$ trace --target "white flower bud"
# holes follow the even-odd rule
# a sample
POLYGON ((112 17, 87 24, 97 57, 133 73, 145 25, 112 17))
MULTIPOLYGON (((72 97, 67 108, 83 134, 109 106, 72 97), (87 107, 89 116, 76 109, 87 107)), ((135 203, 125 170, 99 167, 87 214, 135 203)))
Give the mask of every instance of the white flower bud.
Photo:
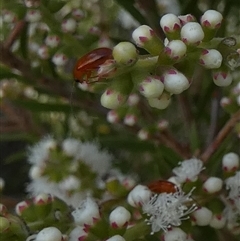
POLYGON ((147 140, 149 137, 149 132, 146 130, 143 129, 139 130, 139 131, 137 135, 140 140, 147 140))
POLYGON ((173 94, 179 94, 183 92, 185 90, 189 88, 190 84, 186 76, 174 69, 169 69, 171 70, 166 71, 163 76, 163 81, 166 92, 167 91, 173 94))
POLYGON ((165 233, 164 234, 164 241, 186 241, 187 239, 187 235, 182 229, 174 227, 175 228, 173 228, 165 233))
POLYGON ((105 107, 106 108, 111 109, 115 109, 123 105, 126 100, 126 96, 125 96, 119 92, 115 90, 111 89, 108 89, 102 94, 101 99, 101 105, 105 107))
POLYGON ((214 214, 212 217, 212 218, 209 225, 213 228, 218 229, 220 229, 224 227, 226 223, 226 219, 223 215, 219 214, 214 214))
POLYGON ((107 114, 107 121, 110 123, 117 123, 119 121, 119 117, 118 113, 114 110, 110 110, 107 114))
POLYGON ((231 84, 233 79, 231 74, 230 72, 220 71, 213 71, 212 75, 214 83, 218 86, 229 86, 231 84))
POLYGON ((180 40, 173 40, 169 42, 165 48, 165 52, 170 58, 174 60, 178 60, 184 56, 185 56, 187 49, 186 45, 180 40))
POLYGON ((152 193, 148 187, 146 186, 141 185, 137 185, 132 189, 128 195, 127 200, 130 205, 134 207, 138 207, 142 205, 144 203, 149 201, 151 197, 152 193))
POLYGON ((55 227, 48 227, 43 229, 37 234, 37 235, 35 239, 35 241, 61 241, 62 239, 62 234, 59 229, 58 229, 55 227))
POLYGON ((182 27, 181 32, 181 38, 184 43, 188 44, 192 44, 197 45, 202 41, 204 37, 204 33, 200 24, 196 22, 188 22, 182 27))
POLYGON ((164 84, 161 81, 160 77, 156 76, 148 76, 144 81, 139 84, 139 90, 141 94, 147 98, 156 98, 160 96, 163 92, 164 88, 164 84))
POLYGON ((77 154, 79 151, 80 147, 82 143, 79 141, 75 139, 71 138, 66 138, 68 139, 64 139, 64 141, 62 143, 62 149, 65 154, 69 156, 73 156, 77 155, 77 154))
POLYGON ((230 98, 228 97, 223 97, 222 99, 221 97, 220 103, 221 107, 224 107, 222 108, 229 106, 232 102, 230 98))
POLYGON ((24 0, 25 6, 28 8, 36 8, 40 6, 41 1, 39 0, 24 0))
POLYGON ((21 216, 23 211, 29 207, 30 205, 30 203, 26 201, 21 201, 23 202, 19 202, 15 207, 15 211, 17 215, 21 216))
POLYGON ((223 17, 221 13, 215 10, 207 10, 202 16, 200 21, 202 26, 207 27, 205 28, 215 29, 219 28, 221 25, 222 19, 223 21, 223 17))
POLYGON ((139 95, 134 93, 130 94, 128 97, 127 104, 130 106, 134 106, 138 104, 140 99, 139 95))
POLYGON ((113 228, 119 228, 126 227, 131 217, 131 215, 129 211, 125 208, 121 206, 120 206, 116 208, 110 213, 109 219, 110 223, 113 228))
POLYGON ((181 15, 177 17, 179 18, 182 25, 184 25, 189 22, 195 22, 196 20, 196 19, 193 15, 189 14, 185 14, 187 15, 181 15))
POLYGON ((136 44, 137 45, 140 47, 143 47, 147 41, 148 42, 151 41, 152 37, 153 39, 154 33, 153 29, 146 25, 142 25, 140 26, 133 31, 132 36, 132 37, 136 44))
POLYGON ((76 21, 72 18, 69 18, 63 21, 61 26, 63 31, 63 32, 68 33, 73 33, 76 29, 77 25, 76 21))
POLYGON ((48 35, 45 40, 45 44, 49 47, 53 48, 58 46, 60 42, 60 37, 56 35, 48 35))
POLYGON ((136 62, 138 58, 138 53, 136 48, 132 43, 128 42, 120 42, 120 43, 116 45, 113 49, 112 53, 113 57, 117 64, 122 65, 130 66, 136 63, 136 62))
POLYGON ((164 109, 168 107, 171 101, 171 97, 170 94, 166 93, 163 93, 160 97, 156 98, 149 98, 148 101, 149 105, 152 107, 159 109, 164 109))
POLYGON ((49 57, 49 50, 47 46, 45 45, 44 45, 40 47, 37 52, 39 57, 42 59, 48 59, 49 57))
POLYGON ((192 213, 193 220, 196 225, 201 226, 205 226, 209 225, 210 222, 212 218, 212 210, 211 212, 208 208, 204 207, 202 207, 198 209, 192 213))
POLYGON ((228 153, 223 156, 222 163, 222 167, 224 171, 228 172, 232 172, 236 171, 239 167, 240 162, 239 157, 236 153, 231 152, 229 153, 228 153))
POLYGON ((211 177, 209 178, 204 182, 203 187, 204 191, 206 191, 208 193, 215 193, 221 190, 223 185, 223 180, 219 178, 215 177, 211 177))
POLYGON ((179 19, 176 15, 169 13, 167 14, 165 14, 160 20, 160 25, 164 32, 166 33, 170 33, 178 31, 181 27, 181 24, 179 19))
POLYGON ((27 11, 26 16, 26 21, 28 21, 32 23, 35 22, 39 22, 42 17, 41 12, 39 10, 35 9, 31 9, 27 11))
POLYGON ((124 117, 124 121, 123 121, 125 125, 132 126, 134 126, 136 124, 137 120, 137 116, 133 114, 128 114, 124 117))
POLYGON ((59 66, 63 66, 67 63, 68 59, 67 56, 61 53, 57 53, 52 57, 52 61, 55 65, 59 66))
POLYGON ((33 203, 37 205, 47 204, 52 202, 53 198, 51 195, 52 194, 41 193, 39 194, 33 198, 33 203))
POLYGON ((93 225, 100 217, 99 208, 97 204, 94 200, 89 197, 88 197, 80 203, 80 204, 72 213, 73 219, 74 217, 74 222, 78 225, 93 225))
POLYGON ((84 18, 85 15, 83 10, 79 9, 73 9, 72 11, 72 15, 76 20, 80 20, 84 18))
POLYGON ((125 241, 125 240, 122 236, 118 235, 115 235, 110 238, 105 241, 125 241))
POLYGON ((70 232, 68 241, 84 240, 85 237, 87 237, 86 228, 84 227, 78 226, 76 227, 70 232))
POLYGON ((223 60, 221 53, 215 49, 206 49, 202 51, 199 61, 201 65, 208 69, 215 69, 220 67, 222 63, 222 58, 223 60))
POLYGON ((3 22, 7 23, 11 23, 15 22, 17 18, 15 13, 11 12, 13 11, 4 10, 3 12, 2 10, 2 16, 3 22))

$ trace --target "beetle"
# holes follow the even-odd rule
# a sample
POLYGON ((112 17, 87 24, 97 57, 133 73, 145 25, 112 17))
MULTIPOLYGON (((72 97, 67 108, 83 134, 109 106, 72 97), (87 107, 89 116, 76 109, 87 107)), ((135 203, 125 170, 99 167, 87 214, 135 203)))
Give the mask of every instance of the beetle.
POLYGON ((105 48, 98 48, 91 51, 83 56, 77 61, 75 66, 73 70, 73 75, 76 82, 80 82, 81 83, 85 82, 89 83, 89 79, 97 77, 98 76, 90 76, 94 73, 93 72, 98 70, 100 66, 100 65, 104 64, 107 60, 109 60, 113 59, 112 54, 112 49, 103 47, 105 48))
POLYGON ((158 181, 154 181, 147 185, 148 187, 152 192, 160 194, 161 193, 173 193, 177 192, 178 188, 177 185, 169 181, 163 180, 156 180, 158 181))

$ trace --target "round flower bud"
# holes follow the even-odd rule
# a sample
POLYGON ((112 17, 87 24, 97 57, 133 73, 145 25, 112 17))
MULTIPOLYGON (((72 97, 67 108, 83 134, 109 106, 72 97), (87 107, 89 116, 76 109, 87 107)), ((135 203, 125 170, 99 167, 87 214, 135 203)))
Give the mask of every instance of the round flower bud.
POLYGON ((214 214, 212 217, 212 218, 209 225, 213 228, 218 229, 220 229, 224 227, 226 223, 226 219, 223 215, 219 214, 214 214))
POLYGON ((52 58, 52 62, 57 66, 63 66, 67 63, 68 59, 69 58, 65 57, 67 56, 61 53, 56 53, 52 58))
POLYGON ((0 234, 4 232, 8 229, 9 229, 9 226, 10 228, 11 223, 7 218, 3 217, 0 216, 0 234))
POLYGON ((181 15, 177 17, 179 18, 182 25, 184 25, 189 22, 195 22, 196 20, 196 19, 193 15, 189 14, 185 14, 187 15, 181 15))
POLYGON ((42 229, 36 236, 35 241, 61 241, 62 239, 62 234, 59 229, 58 229, 55 227, 49 227, 42 229))
POLYGON ((11 11, 5 10, 3 11, 2 12, 2 18, 3 22, 8 23, 12 23, 16 21, 17 19, 17 18, 16 14, 11 11))
POLYGON ((92 199, 88 197, 87 199, 83 200, 80 204, 72 213, 73 219, 74 217, 74 222, 78 225, 93 225, 100 217, 99 208, 96 202, 92 199))
POLYGON ((107 114, 107 121, 110 123, 117 123, 119 120, 120 119, 118 113, 114 110, 110 110, 107 114))
POLYGON ((180 241, 185 240, 183 241, 187 240, 187 235, 182 229, 178 228, 175 228, 175 227, 171 229, 165 233, 164 234, 164 241, 175 241, 179 240, 180 241))
POLYGON ((142 25, 133 31, 132 36, 133 40, 135 41, 136 45, 147 50, 147 51, 153 55, 159 55, 159 54, 163 47, 163 43, 162 42, 156 35, 153 30, 153 29, 146 25, 142 25))
POLYGON ((239 156, 235 153, 232 152, 228 153, 223 156, 222 163, 222 167, 224 171, 228 172, 232 172, 236 171, 239 167, 239 161, 240 163, 239 156))
POLYGON ((185 56, 187 49, 186 45, 180 40, 173 40, 169 42, 165 48, 165 52, 170 58, 174 60, 178 60, 183 57, 185 56))
POLYGON ((128 42, 120 42, 120 43, 116 45, 113 49, 112 53, 113 57, 117 64, 122 65, 130 66, 136 63, 136 62, 138 58, 138 53, 136 48, 132 43, 128 42))
POLYGON ((128 195, 127 200, 130 205, 134 207, 138 207, 142 205, 145 202, 149 201, 151 197, 152 193, 148 187, 146 186, 141 185, 137 185, 132 189, 128 195))
POLYGON ((118 235, 115 235, 110 238, 105 241, 125 241, 125 240, 122 236, 118 235))
POLYGON ((42 59, 48 59, 49 57, 49 50, 47 46, 45 45, 44 45, 40 47, 37 52, 39 57, 42 59))
POLYGON ((232 100, 228 97, 222 97, 220 101, 221 108, 222 107, 224 107, 222 108, 227 107, 232 104, 232 100))
POLYGON ((167 14, 165 14, 160 20, 160 25, 164 32, 165 33, 170 33, 178 31, 181 27, 181 24, 179 19, 176 15, 169 13, 167 14))
POLYGON ((37 179, 41 177, 44 171, 44 168, 37 165, 33 165, 30 169, 29 172, 29 177, 32 179, 37 179))
POLYGON ((48 35, 45 40, 45 44, 49 47, 53 48, 58 46, 60 42, 60 37, 56 35, 48 35))
POLYGON ((139 95, 134 93, 130 94, 128 97, 127 104, 130 106, 134 106, 138 104, 140 99, 139 95))
POLYGON ((36 8, 40 6, 41 2, 40 0, 24 0, 25 6, 28 8, 36 8))
POLYGON ((134 126, 136 124, 137 120, 137 116, 133 114, 128 114, 124 117, 124 121, 123 121, 125 125, 132 126, 134 126))
POLYGON ((202 207, 198 209, 192 213, 192 218, 195 224, 196 222, 196 225, 201 226, 205 226, 209 225, 210 222, 212 218, 212 210, 211 212, 208 208, 204 207, 202 207))
POLYGON ((207 27, 205 28, 215 29, 219 28, 221 25, 222 19, 223 21, 223 17, 221 13, 215 10, 207 10, 202 16, 200 21, 202 26, 207 27))
POLYGON ((61 28, 62 27, 63 32, 68 33, 72 33, 76 30, 77 24, 75 20, 76 19, 70 18, 66 19, 62 22, 61 28))
POLYGON ((139 131, 137 135, 140 140, 147 140, 149 137, 149 132, 146 130, 143 129, 139 130, 139 131))
POLYGON ((222 63, 222 58, 223 60, 221 53, 215 49, 206 49, 202 51, 199 61, 199 63, 203 66, 208 69, 215 69, 220 67, 222 63))
POLYGON ((215 193, 221 190, 223 185, 223 180, 219 178, 215 177, 211 177, 209 178, 204 182, 203 187, 204 191, 211 194, 214 193, 215 193))
POLYGON ((231 74, 230 72, 220 71, 213 71, 212 75, 214 83, 218 86, 229 86, 231 84, 233 79, 231 74))
POLYGON ((188 22, 182 27, 181 32, 181 38, 184 43, 189 44, 197 45, 202 41, 204 37, 204 33, 200 24, 196 22, 188 22))
POLYGON ((160 96, 163 92, 164 88, 164 84, 161 81, 160 77, 156 76, 149 76, 139 84, 139 90, 141 94, 147 98, 156 98, 160 96))
POLYGON ((85 227, 78 226, 76 227, 70 232, 68 241, 76 241, 76 240, 80 241, 84 240, 87 236, 86 229, 85 227))
POLYGON ((49 194, 42 193, 40 194, 39 194, 33 198, 33 203, 37 205, 39 205, 51 203, 51 202, 53 199, 53 197, 49 194))
POLYGON ((31 9, 27 11, 26 16, 26 21, 33 23, 34 22, 39 22, 42 17, 41 12, 39 10, 35 9, 31 9))
POLYGON ((175 94, 179 94, 183 92, 185 90, 189 88, 190 84, 186 76, 174 69, 171 69, 164 73, 163 77, 163 81, 166 92, 167 91, 170 93, 175 94))
POLYGON ((107 89, 102 95, 100 101, 101 101, 101 105, 105 107, 106 108, 111 109, 115 109, 123 105, 127 98, 126 96, 115 90, 111 89, 107 89))
POLYGON ((131 215, 129 211, 125 208, 120 206, 116 208, 110 213, 109 219, 110 223, 113 228, 120 228, 125 227, 127 226, 129 221, 131 217, 131 215))
POLYGON ((21 216, 24 210, 26 210, 30 205, 30 203, 26 201, 21 201, 23 202, 19 202, 15 207, 15 211, 17 215, 21 216))
POLYGON ((140 26, 133 31, 132 36, 133 40, 135 41, 136 45, 140 47, 144 47, 145 43, 151 41, 152 37, 153 39, 154 33, 153 29, 146 25, 142 25, 140 26))
POLYGON ((171 97, 170 94, 166 93, 163 93, 160 97, 156 98, 149 98, 148 101, 149 105, 152 107, 159 109, 164 109, 168 107, 171 101, 171 97))

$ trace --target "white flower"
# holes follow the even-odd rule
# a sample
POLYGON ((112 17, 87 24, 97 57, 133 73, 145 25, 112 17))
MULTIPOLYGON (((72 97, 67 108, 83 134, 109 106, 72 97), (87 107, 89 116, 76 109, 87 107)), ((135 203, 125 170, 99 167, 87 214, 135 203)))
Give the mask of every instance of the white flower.
POLYGON ((240 198, 240 171, 239 171, 237 172, 236 172, 235 176, 230 177, 225 180, 227 190, 228 189, 230 189, 228 197, 229 197, 229 198, 234 200, 235 199, 240 199, 239 196, 240 198))
POLYGON ((69 191, 78 189, 80 186, 80 180, 76 177, 73 175, 71 175, 61 181, 60 183, 59 181, 59 187, 64 190, 69 191))
POLYGON ((93 225, 100 217, 99 208, 97 204, 92 198, 88 197, 87 199, 83 200, 80 204, 72 213, 73 219, 74 217, 74 222, 78 225, 93 225))
POLYGON ((48 159, 50 150, 55 148, 56 146, 56 141, 51 137, 46 137, 42 139, 42 140, 32 147, 29 148, 29 153, 28 162, 31 164, 37 164, 35 165, 40 166, 44 165, 44 162, 48 159))
POLYGON ((199 173, 204 169, 206 169, 203 167, 203 163, 201 160, 194 158, 191 159, 182 161, 179 167, 175 167, 173 170, 173 172, 176 176, 176 178, 179 183, 183 183, 184 182, 189 181, 193 182, 197 180, 199 173))
POLYGON ((62 148, 65 153, 69 156, 73 156, 77 155, 78 152, 82 144, 81 142, 76 139, 72 138, 69 138, 65 139, 62 143, 62 148))
POLYGON ((189 219, 188 215, 196 209, 196 205, 194 204, 189 207, 185 204, 193 199, 189 196, 191 196, 193 188, 186 196, 180 188, 176 193, 165 193, 157 194, 151 197, 150 201, 144 202, 142 206, 142 211, 151 217, 147 221, 148 224, 151 225, 152 230, 152 234, 161 230, 161 229, 166 232, 170 227, 175 226, 181 226, 182 220, 189 219))

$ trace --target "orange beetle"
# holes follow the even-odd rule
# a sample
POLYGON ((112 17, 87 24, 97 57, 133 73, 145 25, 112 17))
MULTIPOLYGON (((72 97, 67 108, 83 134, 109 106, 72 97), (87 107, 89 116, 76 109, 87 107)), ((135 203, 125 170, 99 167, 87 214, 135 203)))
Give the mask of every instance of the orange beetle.
POLYGON ((173 183, 169 181, 163 180, 156 180, 158 181, 154 181, 147 185, 150 190, 155 193, 175 193, 178 189, 178 187, 173 183))
POLYGON ((100 65, 104 64, 107 60, 112 59, 113 59, 112 54, 112 50, 108 48, 97 48, 86 54, 79 59, 76 64, 73 70, 73 75, 76 82, 80 82, 81 83, 85 81, 88 82, 88 79, 93 78, 98 76, 91 77, 92 73, 98 69, 100 65))

